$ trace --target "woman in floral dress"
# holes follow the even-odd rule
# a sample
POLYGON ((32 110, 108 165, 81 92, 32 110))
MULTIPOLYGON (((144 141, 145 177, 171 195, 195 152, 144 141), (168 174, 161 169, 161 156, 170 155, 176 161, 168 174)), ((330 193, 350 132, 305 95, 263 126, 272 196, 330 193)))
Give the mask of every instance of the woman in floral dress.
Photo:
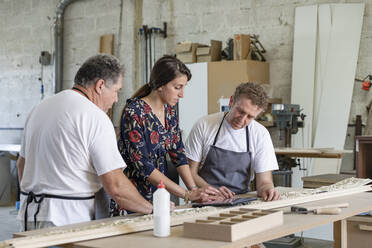
MULTIPOLYGON (((214 195, 218 195, 219 191, 211 187, 203 188, 198 188, 193 179, 191 173, 185 154, 178 121, 175 111, 175 106, 180 98, 183 98, 184 92, 184 87, 191 78, 191 74, 188 68, 180 61, 176 58, 171 56, 164 56, 157 61, 154 66, 150 75, 150 82, 142 87, 128 100, 126 105, 123 110, 120 125, 120 132, 118 144, 120 152, 128 167, 123 171, 136 187, 143 197, 152 202, 152 197, 161 179, 164 183, 168 191, 174 195, 184 198, 186 202, 190 200, 207 201, 212 199, 214 195), (167 176, 167 155, 169 157, 188 189, 183 188, 169 179, 167 176)), ((111 214, 115 216, 122 214, 118 205, 112 202, 111 207, 111 214)))

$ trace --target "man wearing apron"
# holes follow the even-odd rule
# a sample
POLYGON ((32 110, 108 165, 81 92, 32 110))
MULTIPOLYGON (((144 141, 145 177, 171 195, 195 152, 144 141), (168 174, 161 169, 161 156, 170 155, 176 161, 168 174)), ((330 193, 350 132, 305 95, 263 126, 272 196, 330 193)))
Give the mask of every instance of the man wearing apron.
POLYGON ((235 194, 241 194, 250 191, 250 184, 256 173, 256 186, 258 195, 267 201, 275 200, 279 198, 279 193, 274 187, 272 177, 272 171, 279 169, 270 135, 266 128, 254 120, 267 106, 268 97, 262 87, 253 83, 243 83, 237 87, 234 94, 230 99, 230 109, 228 113, 215 113, 202 118, 194 125, 189 135, 185 144, 186 154, 195 181, 199 187, 204 187, 210 185, 218 189, 224 198, 230 198, 235 194))
MULTIPOLYGON (((112 123, 106 113, 117 100, 117 93, 122 86, 123 70, 119 62, 115 57, 108 55, 97 55, 88 59, 80 68, 75 77, 75 84, 73 88, 61 92, 44 100, 32 110, 26 121, 22 141, 20 156, 17 162, 21 193, 21 207, 17 218, 21 223, 22 231, 33 229, 64 225, 87 221, 94 219, 96 201, 100 200, 95 197, 95 193, 103 186, 121 207, 140 213, 152 213, 152 205, 142 197, 133 185, 122 172, 126 165, 118 151, 115 132, 112 123)), ((108 213, 109 206, 107 203, 106 208, 108 213)))

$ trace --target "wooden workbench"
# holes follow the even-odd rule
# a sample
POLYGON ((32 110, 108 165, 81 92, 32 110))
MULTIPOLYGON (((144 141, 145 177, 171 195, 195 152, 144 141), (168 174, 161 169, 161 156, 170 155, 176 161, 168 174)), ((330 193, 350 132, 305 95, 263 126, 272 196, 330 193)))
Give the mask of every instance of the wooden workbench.
MULTIPOLYGON (((183 237, 183 226, 171 227, 171 236, 166 238, 157 238, 152 235, 152 231, 148 231, 106 238, 99 239, 71 244, 71 247, 87 248, 88 247, 101 248, 137 247, 165 248, 166 247, 188 248, 195 247, 214 247, 218 248, 223 247, 237 248, 252 245, 291 234, 309 229, 326 224, 340 221, 341 225, 342 243, 341 247, 345 248, 347 244, 345 232, 346 232, 346 218, 365 212, 372 209, 372 193, 360 193, 351 195, 308 203, 302 205, 309 206, 313 206, 326 205, 347 202, 351 205, 348 208, 342 209, 342 213, 338 215, 316 215, 310 214, 306 215, 296 214, 284 214, 284 223, 282 226, 268 230, 268 231, 247 237, 234 242, 224 242, 196 239, 183 237)), ((289 208, 282 208, 286 212, 289 208)))

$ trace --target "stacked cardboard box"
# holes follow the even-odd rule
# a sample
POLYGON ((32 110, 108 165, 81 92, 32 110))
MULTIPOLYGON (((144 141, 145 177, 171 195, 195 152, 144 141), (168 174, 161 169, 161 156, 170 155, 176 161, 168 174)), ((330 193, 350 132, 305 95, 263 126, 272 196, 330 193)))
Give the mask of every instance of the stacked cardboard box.
POLYGON ((250 46, 251 44, 250 35, 240 34, 235 34, 234 37, 233 56, 234 60, 243 60, 250 59, 250 46))
POLYGON ((240 83, 251 82, 263 84, 269 84, 270 80, 269 63, 265 62, 249 60, 239 60, 235 61, 222 61, 212 62, 208 63, 207 75, 208 95, 208 114, 219 112, 219 107, 218 102, 221 97, 229 97, 233 94, 235 89, 240 83))
POLYGON ((221 55, 222 43, 221 41, 211 40, 211 45, 209 46, 199 46, 196 51, 197 58, 197 62, 203 62, 220 61, 221 59, 221 55))
POLYGON ((186 42, 181 42, 176 45, 176 57, 180 60, 185 63, 196 63, 197 59, 196 56, 196 50, 199 45, 198 43, 186 42))

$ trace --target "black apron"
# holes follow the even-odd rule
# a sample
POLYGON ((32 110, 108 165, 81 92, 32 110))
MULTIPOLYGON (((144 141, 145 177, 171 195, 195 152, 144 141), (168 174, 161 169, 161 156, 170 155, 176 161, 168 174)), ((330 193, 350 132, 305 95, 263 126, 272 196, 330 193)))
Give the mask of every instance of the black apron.
POLYGON ((53 198, 67 200, 87 200, 92 199, 96 196, 80 197, 66 196, 47 194, 34 194, 32 191, 28 193, 21 191, 20 193, 27 196, 25 213, 24 216, 24 231, 27 231, 28 211, 28 207, 30 203, 35 202, 37 205, 37 210, 34 215, 34 223, 36 229, 37 216, 39 212, 41 203, 44 199, 45 198, 53 198))
POLYGON ((225 186, 235 193, 240 194, 250 191, 250 180, 251 154, 249 150, 249 136, 248 125, 246 128, 246 134, 247 152, 238 152, 226 150, 215 146, 217 138, 226 115, 225 114, 221 122, 213 143, 210 148, 203 166, 199 172, 199 175, 209 184, 217 188, 225 186))

